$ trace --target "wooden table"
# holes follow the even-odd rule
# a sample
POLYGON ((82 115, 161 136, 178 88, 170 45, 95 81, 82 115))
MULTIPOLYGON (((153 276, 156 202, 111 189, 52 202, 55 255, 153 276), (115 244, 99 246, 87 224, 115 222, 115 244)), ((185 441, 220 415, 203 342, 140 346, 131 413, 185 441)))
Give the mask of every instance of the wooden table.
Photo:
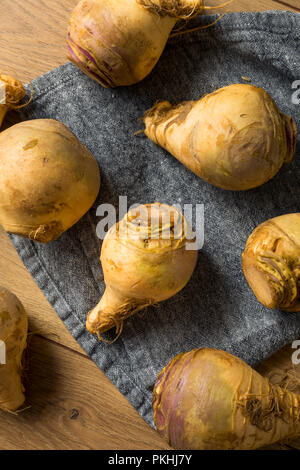
MULTIPOLYGON (((30 365, 28 372, 27 401, 29 408, 18 415, 0 413, 0 449, 167 449, 168 447, 158 434, 147 425, 134 409, 83 351, 64 326, 25 268, 4 231, 0 228, 0 283, 19 296, 29 314, 31 331, 35 333, 31 338, 29 351, 30 365)), ((14 76, 26 82, 66 62, 65 32, 68 16, 78 0, 0 0, 0 71, 14 76)), ((275 1, 269 0, 236 0, 230 7, 231 11, 259 11, 273 9, 300 11, 300 0, 275 1)), ((265 375, 272 375, 272 381, 292 369, 291 357, 293 350, 288 346, 258 368, 265 375)), ((300 448, 300 440, 274 448, 300 448)), ((300 367, 296 367, 294 372, 300 374, 300 367)), ((205 3, 216 4, 216 0, 205 3)))

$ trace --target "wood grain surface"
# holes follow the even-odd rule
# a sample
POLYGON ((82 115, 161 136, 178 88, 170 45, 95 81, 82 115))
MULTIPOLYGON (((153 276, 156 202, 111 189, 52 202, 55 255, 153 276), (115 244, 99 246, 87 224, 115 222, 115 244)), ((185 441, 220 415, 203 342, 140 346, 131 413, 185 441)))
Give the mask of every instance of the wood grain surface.
MULTIPOLYGON (((23 303, 30 318, 31 337, 27 355, 26 371, 27 397, 26 409, 17 415, 0 412, 0 449, 168 449, 166 443, 142 419, 135 410, 88 357, 72 337, 25 268, 5 232, 0 226, 0 283, 15 293, 23 303)), ((66 62, 66 52, 65 40, 67 19, 78 0, 0 0, 0 71, 26 82, 66 62)), ((291 377, 300 376, 300 367, 292 366, 291 358, 293 350, 289 345, 259 367, 260 372, 269 377, 275 383, 286 377, 289 385, 291 377)), ((271 0, 235 0, 227 9, 231 11, 259 11, 274 9, 300 11, 300 0, 275 1, 271 0)), ((276 449, 300 449, 300 440, 272 446, 276 449)), ((206 4, 215 5, 219 1, 209 0, 206 4)))

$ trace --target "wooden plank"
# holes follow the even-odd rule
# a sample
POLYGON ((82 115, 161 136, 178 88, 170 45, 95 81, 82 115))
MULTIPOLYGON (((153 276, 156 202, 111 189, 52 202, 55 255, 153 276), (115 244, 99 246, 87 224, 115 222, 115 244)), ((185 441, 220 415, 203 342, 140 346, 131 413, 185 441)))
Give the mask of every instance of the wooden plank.
MULTIPOLYGON (((4 231, 0 229, 0 245, 1 249, 0 268, 1 284, 9 288, 19 296, 29 314, 32 329, 44 337, 34 337, 30 349, 31 364, 28 374, 28 402, 32 407, 18 416, 0 413, 0 447, 8 449, 28 448, 58 449, 95 448, 106 449, 161 449, 167 448, 165 444, 154 431, 147 426, 128 402, 89 359, 78 353, 83 351, 66 329, 55 313, 26 270, 4 231), (61 346, 46 338, 57 341, 61 346)), ((78 0, 0 0, 0 72, 9 73, 24 81, 28 81, 66 62, 65 45, 66 26, 69 15, 78 0)), ((231 11, 260 11, 268 9, 299 11, 298 0, 289 0, 285 2, 269 0, 237 0, 227 9, 231 11), (292 5, 288 8, 285 3, 292 5)), ((274 375, 274 371, 285 371, 291 367, 291 350, 286 348, 261 366, 262 373, 274 375)), ((299 448, 299 444, 295 442, 275 446, 275 448, 299 448)), ((215 4, 215 0, 210 0, 205 3, 215 4)))
POLYGON ((27 402, 24 407, 30 407, 17 415, 0 412, 0 449, 117 449, 167 449, 168 447, 156 432, 146 424, 126 399, 111 383, 90 359, 35 335, 31 341, 29 355, 29 362, 26 369, 27 395, 27 402))
POLYGON ((276 4, 277 2, 280 6, 281 5, 288 10, 291 9, 295 9, 296 11, 300 11, 300 1, 298 0, 276 0, 276 4))
MULTIPOLYGON (((38 336, 33 336, 30 343, 26 367, 27 401, 24 408, 30 407, 17 415, 0 412, 0 449, 138 449, 168 449, 168 447, 155 431, 146 425, 134 409, 90 359, 77 353, 38 336)), ((280 382, 286 373, 295 374, 300 380, 300 366, 293 368, 291 364, 291 349, 286 347, 278 358, 272 358, 259 367, 259 371, 270 378, 274 384, 280 382)), ((270 446, 266 449, 286 450, 292 448, 300 448, 300 439, 270 446)))
POLYGON ((30 319, 30 330, 38 334, 62 344, 84 354, 84 352, 76 341, 71 335, 52 307, 44 296, 23 264, 6 233, 0 225, 0 244, 1 248, 0 265, 0 283, 17 295, 23 304, 30 319))

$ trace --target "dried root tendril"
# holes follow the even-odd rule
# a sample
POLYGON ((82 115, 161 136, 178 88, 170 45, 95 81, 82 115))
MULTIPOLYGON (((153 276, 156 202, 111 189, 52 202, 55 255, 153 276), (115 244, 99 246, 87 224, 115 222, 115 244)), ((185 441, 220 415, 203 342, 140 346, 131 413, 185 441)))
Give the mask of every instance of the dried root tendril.
POLYGON ((199 1, 193 5, 187 5, 185 0, 137 0, 141 5, 153 12, 161 16, 168 16, 180 19, 190 19, 197 15, 203 11, 204 7, 202 0, 199 1))
POLYGON ((221 15, 213 22, 208 24, 209 25, 204 25, 193 28, 182 30, 174 30, 174 31, 170 36, 170 38, 174 37, 188 33, 195 32, 200 30, 204 30, 209 28, 213 26, 219 22, 226 14, 226 12, 221 15))
POLYGON ((129 317, 135 314, 141 310, 145 309, 151 305, 157 305, 151 300, 144 300, 140 302, 134 302, 131 298, 126 302, 124 302, 112 315, 105 313, 106 323, 115 329, 116 336, 112 340, 108 340, 104 338, 101 334, 101 330, 103 327, 103 323, 100 321, 93 326, 98 337, 98 340, 108 344, 113 344, 119 338, 123 331, 124 321, 129 317))
POLYGON ((161 16, 168 16, 173 17, 179 20, 189 20, 197 16, 205 10, 213 10, 222 8, 230 4, 236 0, 229 0, 219 5, 205 6, 203 0, 194 1, 194 5, 189 4, 186 0, 137 0, 139 4, 140 4, 151 11, 161 16))
POLYGON ((33 88, 30 83, 31 91, 31 95, 29 99, 26 103, 19 105, 18 103, 24 99, 26 92, 21 82, 11 77, 4 75, 0 74, 0 85, 4 85, 4 100, 0 104, 0 128, 8 110, 17 110, 25 107, 29 105, 33 98, 33 88))
POLYGON ((274 428, 275 424, 275 419, 279 418, 287 424, 293 424, 298 422, 300 418, 300 408, 299 404, 296 405, 289 400, 289 403, 283 400, 282 401, 282 396, 285 392, 276 386, 272 386, 269 392, 265 394, 247 394, 236 404, 242 408, 243 415, 248 418, 251 424, 261 430, 268 432, 274 428))
POLYGON ((3 83, 5 86, 5 103, 1 103, 11 109, 19 109, 28 105, 32 101, 33 97, 33 88, 30 83, 31 91, 31 95, 28 101, 21 105, 17 104, 25 97, 26 92, 21 82, 9 76, 4 75, 0 73, 0 83, 3 83))
POLYGON ((283 370, 279 369, 277 371, 273 371, 268 377, 272 384, 278 386, 284 390, 290 391, 296 393, 300 394, 300 377, 294 368, 290 369, 283 370))
POLYGON ((10 233, 23 236, 24 233, 26 233, 26 237, 33 241, 37 241, 42 243, 46 243, 50 241, 54 240, 60 236, 63 231, 63 228, 61 223, 57 221, 53 221, 46 224, 42 224, 34 226, 25 224, 7 224, 5 228, 10 233))
POLYGON ((12 109, 17 110, 25 107, 29 105, 33 99, 34 92, 32 84, 30 84, 31 92, 30 96, 28 100, 28 101, 23 104, 15 106, 10 103, 9 102, 9 107, 12 109))

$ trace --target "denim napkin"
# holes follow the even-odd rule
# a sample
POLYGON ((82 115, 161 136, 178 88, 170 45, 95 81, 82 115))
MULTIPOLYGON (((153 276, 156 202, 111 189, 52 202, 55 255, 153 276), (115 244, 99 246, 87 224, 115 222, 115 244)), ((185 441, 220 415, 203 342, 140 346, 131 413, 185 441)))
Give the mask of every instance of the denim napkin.
MULTIPOLYGON (((65 123, 93 153, 101 168, 102 184, 98 199, 90 211, 78 223, 55 242, 43 245, 12 235, 12 240, 23 262, 73 336, 88 354, 127 398, 149 424, 153 426, 151 402, 153 385, 158 372, 175 354, 199 347, 213 347, 226 350, 255 365, 289 342, 300 337, 300 315, 269 310, 258 303, 244 278, 241 267, 241 256, 246 240, 257 224, 284 213, 299 211, 300 181, 299 139, 296 156, 292 163, 283 167, 275 178, 259 188, 245 192, 224 191, 202 181, 170 155, 143 136, 133 134, 143 126, 138 120, 157 100, 178 101, 196 99, 221 87, 234 83, 246 83, 245 78, 269 92, 283 112, 292 115, 300 130, 300 107, 296 81, 300 79, 300 15, 288 12, 228 14, 209 29, 178 36, 170 40, 159 62, 151 74, 141 83, 127 88, 105 89, 91 80, 71 64, 67 64, 33 81, 34 101, 20 112, 22 119, 53 118, 65 123), (204 204, 204 245, 199 254, 198 264, 191 280, 182 292, 155 308, 149 308, 142 316, 137 315, 126 321, 122 335, 113 345, 100 342, 85 330, 85 319, 88 312, 99 300, 104 291, 103 276, 99 259, 101 243, 95 232, 100 218, 95 214, 98 205, 108 203, 118 208, 120 195, 128 197, 128 204, 156 202, 188 204, 204 204)), ((193 25, 213 22, 215 16, 195 19, 193 25)), ((114 338, 111 331, 106 338, 114 338)))

